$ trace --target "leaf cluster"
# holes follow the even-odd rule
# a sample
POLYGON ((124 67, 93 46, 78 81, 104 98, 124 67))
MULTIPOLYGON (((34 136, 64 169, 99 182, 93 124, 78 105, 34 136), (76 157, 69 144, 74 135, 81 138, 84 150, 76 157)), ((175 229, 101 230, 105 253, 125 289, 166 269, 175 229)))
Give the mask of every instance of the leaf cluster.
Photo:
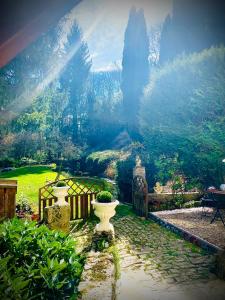
POLYGON ((51 231, 44 225, 37 227, 35 222, 31 222, 14 219, 11 221, 4 222, 0 227, 0 294, 5 296, 6 299, 69 299, 71 295, 77 295, 77 288, 83 267, 83 257, 75 253, 75 244, 73 240, 64 234, 55 231, 51 231))

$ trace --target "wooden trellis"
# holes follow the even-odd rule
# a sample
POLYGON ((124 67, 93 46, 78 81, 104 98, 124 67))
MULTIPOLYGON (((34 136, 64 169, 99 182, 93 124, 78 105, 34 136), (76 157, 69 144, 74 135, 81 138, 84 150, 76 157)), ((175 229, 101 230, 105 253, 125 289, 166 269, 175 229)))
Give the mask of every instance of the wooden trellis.
POLYGON ((148 217, 147 216, 148 210, 147 206, 148 202, 148 186, 146 181, 144 177, 139 175, 135 175, 137 176, 134 176, 132 184, 132 195, 133 207, 136 213, 140 216, 148 217))
MULTIPOLYGON (((84 219, 88 218, 93 211, 93 208, 90 202, 95 199, 98 192, 104 189, 103 184, 99 186, 99 182, 97 183, 92 179, 88 177, 73 177, 71 178, 67 178, 59 181, 64 181, 69 187, 68 191, 68 195, 65 200, 70 204, 71 210, 71 220, 80 219, 84 219)), ((39 219, 42 220, 43 216, 44 208, 48 206, 52 206, 56 202, 57 198, 54 195, 52 187, 56 185, 57 181, 50 183, 39 189, 39 219)))

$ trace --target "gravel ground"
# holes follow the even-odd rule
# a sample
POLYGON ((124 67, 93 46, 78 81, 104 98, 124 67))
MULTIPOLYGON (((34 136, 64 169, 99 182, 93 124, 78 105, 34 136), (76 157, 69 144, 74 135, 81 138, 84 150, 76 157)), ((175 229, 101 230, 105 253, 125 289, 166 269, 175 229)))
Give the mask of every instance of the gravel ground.
MULTIPOLYGON (((154 214, 167 221, 198 236, 207 241, 225 250, 225 228, 222 223, 220 219, 214 221, 214 223, 210 224, 212 218, 214 213, 213 209, 210 208, 206 209, 204 215, 202 215, 202 208, 192 208, 188 209, 182 209, 167 211, 155 212, 154 214)), ((223 210, 223 216, 225 221, 225 213, 223 210)))

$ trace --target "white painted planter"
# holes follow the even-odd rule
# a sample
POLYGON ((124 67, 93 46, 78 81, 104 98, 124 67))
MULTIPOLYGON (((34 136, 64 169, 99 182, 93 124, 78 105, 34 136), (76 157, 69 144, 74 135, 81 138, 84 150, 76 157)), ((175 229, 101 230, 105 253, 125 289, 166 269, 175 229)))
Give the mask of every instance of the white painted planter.
POLYGON ((65 201, 65 197, 69 194, 68 193, 69 186, 58 187, 54 186, 56 187, 53 187, 53 191, 55 196, 57 197, 57 202, 56 200, 55 205, 59 205, 61 206, 65 205, 69 205, 68 202, 65 201))
POLYGON ((115 208, 119 203, 118 199, 114 201, 109 203, 101 203, 94 201, 90 202, 93 204, 94 208, 94 212, 97 217, 99 217, 100 221, 100 223, 96 225, 95 230, 99 232, 104 231, 109 232, 111 231, 114 235, 114 229, 113 225, 109 222, 110 218, 112 218, 115 214, 115 208))
POLYGON ((225 191, 225 184, 221 184, 220 186, 220 190, 225 191))

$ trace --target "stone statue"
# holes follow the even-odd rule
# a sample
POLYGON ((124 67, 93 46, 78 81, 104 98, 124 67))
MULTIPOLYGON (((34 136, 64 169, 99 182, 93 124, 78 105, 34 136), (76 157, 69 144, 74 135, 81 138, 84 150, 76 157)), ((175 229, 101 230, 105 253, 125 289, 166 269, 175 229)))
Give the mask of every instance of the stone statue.
POLYGON ((138 154, 136 157, 136 167, 141 167, 141 160, 138 154))

